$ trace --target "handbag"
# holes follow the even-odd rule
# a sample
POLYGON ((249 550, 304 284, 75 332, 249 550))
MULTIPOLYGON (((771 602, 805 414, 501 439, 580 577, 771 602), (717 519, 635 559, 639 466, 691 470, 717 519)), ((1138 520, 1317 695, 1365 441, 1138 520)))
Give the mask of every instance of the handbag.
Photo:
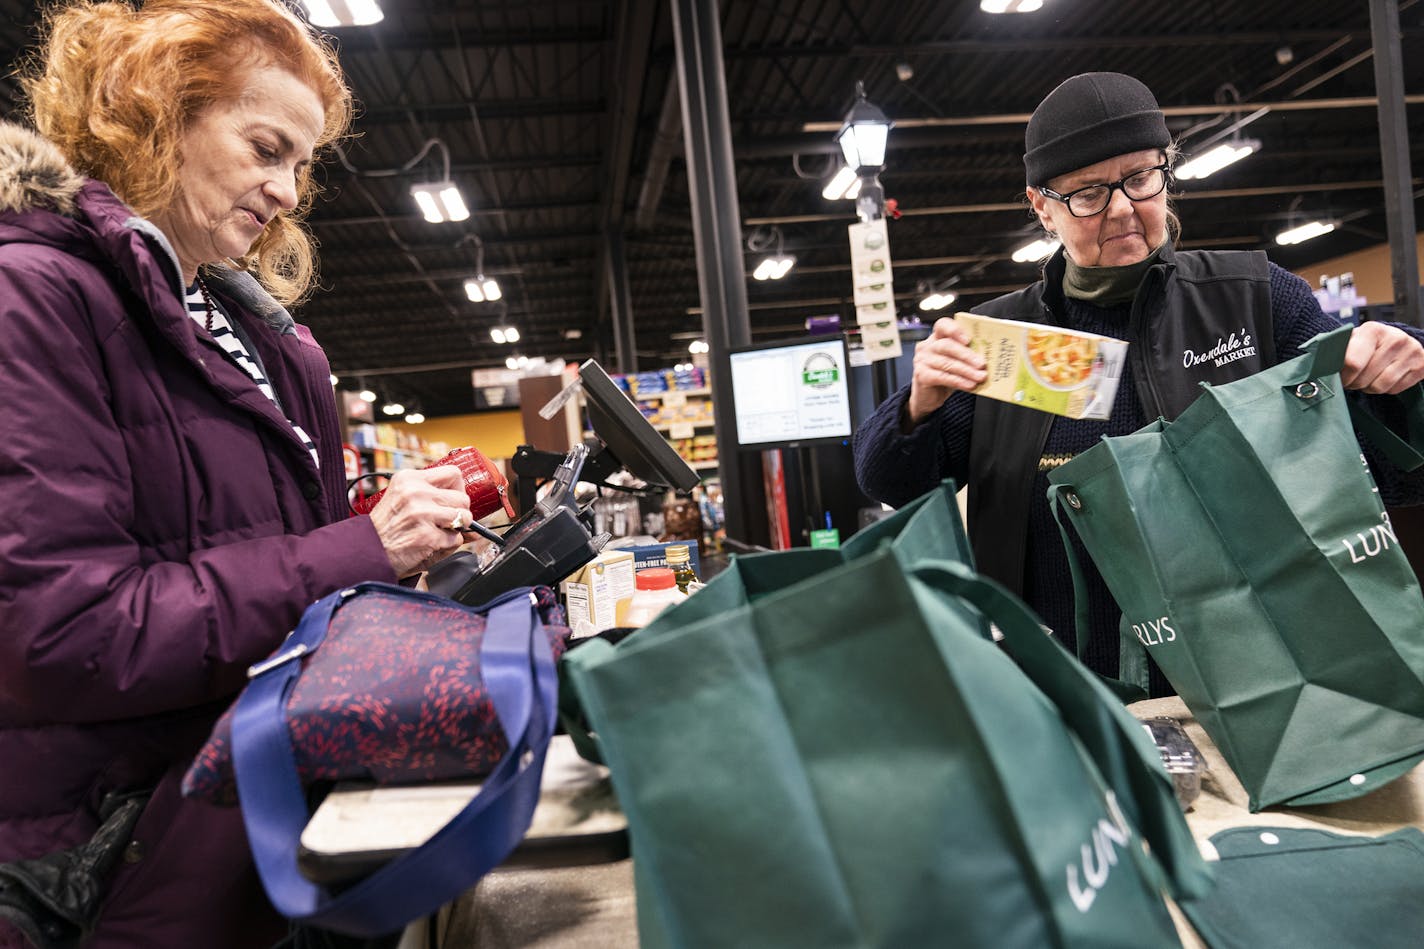
MULTIPOLYGON (((301 673, 285 702, 296 770, 303 787, 322 781, 362 780, 391 784, 480 777, 492 770, 508 749, 508 740, 496 717, 485 685, 480 646, 489 622, 484 613, 440 596, 373 581, 344 590, 313 605, 302 622, 331 624, 320 653, 304 653, 301 673)), ((187 771, 182 784, 182 794, 225 806, 238 804, 231 736, 235 705, 222 715, 187 771)), ((555 661, 563 653, 570 633, 551 589, 539 586, 533 590, 540 627, 555 661)))
POLYGON ((249 670, 251 680, 185 777, 184 794, 211 793, 230 766, 256 866, 273 906, 287 917, 360 937, 392 932, 450 901, 505 859, 527 831, 538 796, 544 757, 554 726, 558 688, 554 660, 568 633, 548 588, 517 588, 475 609, 432 594, 372 581, 339 591, 314 603, 276 654, 249 670), (337 894, 312 883, 297 869, 299 838, 309 818, 305 788, 315 780, 366 777, 384 783, 484 777, 480 793, 429 840, 337 894))
POLYGON ((1163 875, 1182 892, 1201 892, 1209 881, 1155 750, 1138 722, 1049 638, 1021 601, 960 563, 924 560, 908 567, 893 548, 883 547, 710 616, 689 610, 715 583, 616 646, 596 639, 568 652, 561 664, 598 737, 629 827, 635 861, 640 944, 646 947, 726 945, 729 932, 745 945, 863 947, 958 944, 1009 947, 1178 945, 1159 890, 1163 875), (985 635, 983 617, 999 625, 1023 670, 985 635))
MULTIPOLYGON (((460 468, 464 489, 470 503, 470 510, 475 520, 479 520, 501 509, 512 520, 516 515, 508 494, 507 480, 499 469, 476 447, 467 446, 449 451, 445 456, 423 467, 454 466, 460 468)), ((358 496, 351 501, 351 508, 355 514, 369 514, 386 492, 383 488, 368 496, 358 496)))
MULTIPOLYGON (((1173 422, 1159 421, 1127 436, 1106 439, 1049 474, 1051 507, 1075 528, 1123 612, 1121 679, 1143 686, 1149 652, 1243 783, 1252 812, 1274 804, 1304 805, 1358 797, 1409 770, 1424 754, 1424 596, 1394 535, 1352 428, 1352 413, 1375 445, 1404 467, 1415 467, 1423 412, 1419 387, 1403 396, 1412 442, 1405 442, 1358 407, 1351 413, 1339 378, 1350 326, 1308 341, 1305 355, 1232 383, 1210 387, 1173 422)), ((1074 575, 1080 638, 1086 629, 1084 588, 1066 531, 1063 538, 1074 575)))

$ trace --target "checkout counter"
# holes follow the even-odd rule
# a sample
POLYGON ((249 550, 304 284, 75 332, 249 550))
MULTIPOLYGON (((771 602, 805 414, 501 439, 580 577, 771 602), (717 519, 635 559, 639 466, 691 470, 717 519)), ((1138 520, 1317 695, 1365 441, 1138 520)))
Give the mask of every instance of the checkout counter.
MULTIPOLYGON (((579 759, 567 736, 557 736, 549 751, 539 805, 527 839, 504 864, 434 918, 411 924, 400 949, 442 946, 452 949, 600 949, 637 946, 635 888, 623 819, 604 768, 579 759)), ((1376 836, 1407 827, 1424 828, 1424 765, 1364 797, 1332 804, 1249 813, 1245 791, 1208 737, 1177 697, 1138 702, 1128 707, 1141 720, 1166 716, 1180 722, 1204 759, 1201 790, 1186 814, 1187 822, 1207 859, 1214 857, 1209 838, 1220 831, 1237 827, 1315 828, 1342 834, 1376 836)), ((345 849, 368 848, 362 860, 381 850, 385 859, 420 843, 443 823, 442 813, 458 811, 478 787, 467 784, 430 789, 385 789, 330 796, 314 816, 302 843, 346 840, 345 849), (382 838, 374 842, 356 836, 361 828, 378 828, 382 838)), ((1205 945, 1176 907, 1171 907, 1184 948, 1205 949, 1205 945)), ((323 858, 338 863, 353 856, 338 847, 323 858)))

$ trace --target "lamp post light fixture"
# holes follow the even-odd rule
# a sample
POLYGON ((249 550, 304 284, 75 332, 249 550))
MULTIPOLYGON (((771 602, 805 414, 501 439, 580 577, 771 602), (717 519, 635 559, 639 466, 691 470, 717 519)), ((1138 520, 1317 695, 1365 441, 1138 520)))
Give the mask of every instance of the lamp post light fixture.
POLYGON ((383 18, 383 13, 376 0, 302 0, 302 5, 307 12, 309 21, 315 26, 326 27, 365 26, 380 22, 383 18))
POLYGON ((466 220, 470 215, 459 188, 451 181, 447 179, 442 181, 417 183, 411 186, 411 193, 426 221, 433 223, 454 222, 466 220))
POLYGON ((857 100, 846 116, 836 139, 844 155, 847 166, 861 177, 873 176, 884 168, 888 132, 892 124, 882 111, 866 99, 863 81, 857 81, 857 100))
POLYGON ((498 301, 502 296, 502 292, 496 280, 492 278, 486 279, 482 273, 475 277, 464 281, 464 288, 468 298, 473 302, 491 302, 498 301))

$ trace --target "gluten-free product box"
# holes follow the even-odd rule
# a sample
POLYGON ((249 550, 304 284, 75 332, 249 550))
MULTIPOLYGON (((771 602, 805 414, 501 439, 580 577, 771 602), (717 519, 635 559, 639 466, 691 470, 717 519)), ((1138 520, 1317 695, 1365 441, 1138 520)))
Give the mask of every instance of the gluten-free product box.
POLYGON ((969 346, 984 357, 988 379, 974 390, 975 394, 1071 418, 1105 419, 1110 416, 1128 347, 1125 341, 1046 325, 1006 320, 969 313, 959 313, 953 318, 970 333, 969 346))

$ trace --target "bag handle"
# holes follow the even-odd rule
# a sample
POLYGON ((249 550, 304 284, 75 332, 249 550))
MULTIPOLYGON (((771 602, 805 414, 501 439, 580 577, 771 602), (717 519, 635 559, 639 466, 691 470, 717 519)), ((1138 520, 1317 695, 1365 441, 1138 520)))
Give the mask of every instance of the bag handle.
POLYGON ((296 861, 299 838, 309 818, 287 729, 286 703, 300 670, 299 657, 317 648, 325 637, 333 614, 349 598, 367 590, 381 589, 449 604, 447 599, 381 583, 365 583, 331 594, 310 607, 276 657, 255 667, 254 679, 236 702, 232 728, 234 764, 243 817, 254 858, 268 896, 281 914, 353 935, 371 936, 394 932, 416 918, 430 914, 504 860, 525 835, 538 800, 544 758, 554 728, 558 679, 530 588, 513 589, 480 608, 489 612, 480 652, 482 674, 510 748, 474 798, 431 839, 335 896, 304 878, 296 861))
MULTIPOLYGON (((1347 403, 1352 423, 1394 465, 1405 471, 1413 471, 1424 465, 1424 385, 1417 384, 1393 397, 1402 405, 1406 429, 1403 438, 1372 413, 1361 393, 1347 393, 1347 403)), ((1346 350, 1354 327, 1347 324, 1334 330, 1319 334, 1304 343, 1301 348, 1307 356, 1301 357, 1300 370, 1287 378, 1284 388, 1305 401, 1315 401, 1320 379, 1337 374, 1343 369, 1346 350)))
MULTIPOLYGON (((1065 556, 1069 566, 1074 598, 1075 645, 1077 657, 1087 669, 1085 658, 1087 638, 1091 631, 1088 612, 1089 600, 1084 575, 1063 519, 1062 503, 1075 508, 1079 502, 1072 486, 1068 484, 1050 485, 1047 493, 1050 509, 1059 531, 1065 556)), ((1149 693, 1149 675, 1145 648, 1134 638, 1124 636, 1119 633, 1119 679, 1113 679, 1099 675, 1099 680, 1123 702, 1131 702, 1147 698, 1149 693)))
POLYGON ((1177 896, 1201 896, 1211 887, 1211 877, 1180 810, 1159 753, 1141 725, 1111 693, 1107 682, 1064 655, 1065 650, 1046 635, 1028 606, 998 583, 952 561, 923 561, 910 571, 916 578, 972 604, 997 625, 1018 665, 1050 700, 1099 769, 1104 782, 1156 854, 1156 874, 1165 870, 1170 887, 1177 896))

